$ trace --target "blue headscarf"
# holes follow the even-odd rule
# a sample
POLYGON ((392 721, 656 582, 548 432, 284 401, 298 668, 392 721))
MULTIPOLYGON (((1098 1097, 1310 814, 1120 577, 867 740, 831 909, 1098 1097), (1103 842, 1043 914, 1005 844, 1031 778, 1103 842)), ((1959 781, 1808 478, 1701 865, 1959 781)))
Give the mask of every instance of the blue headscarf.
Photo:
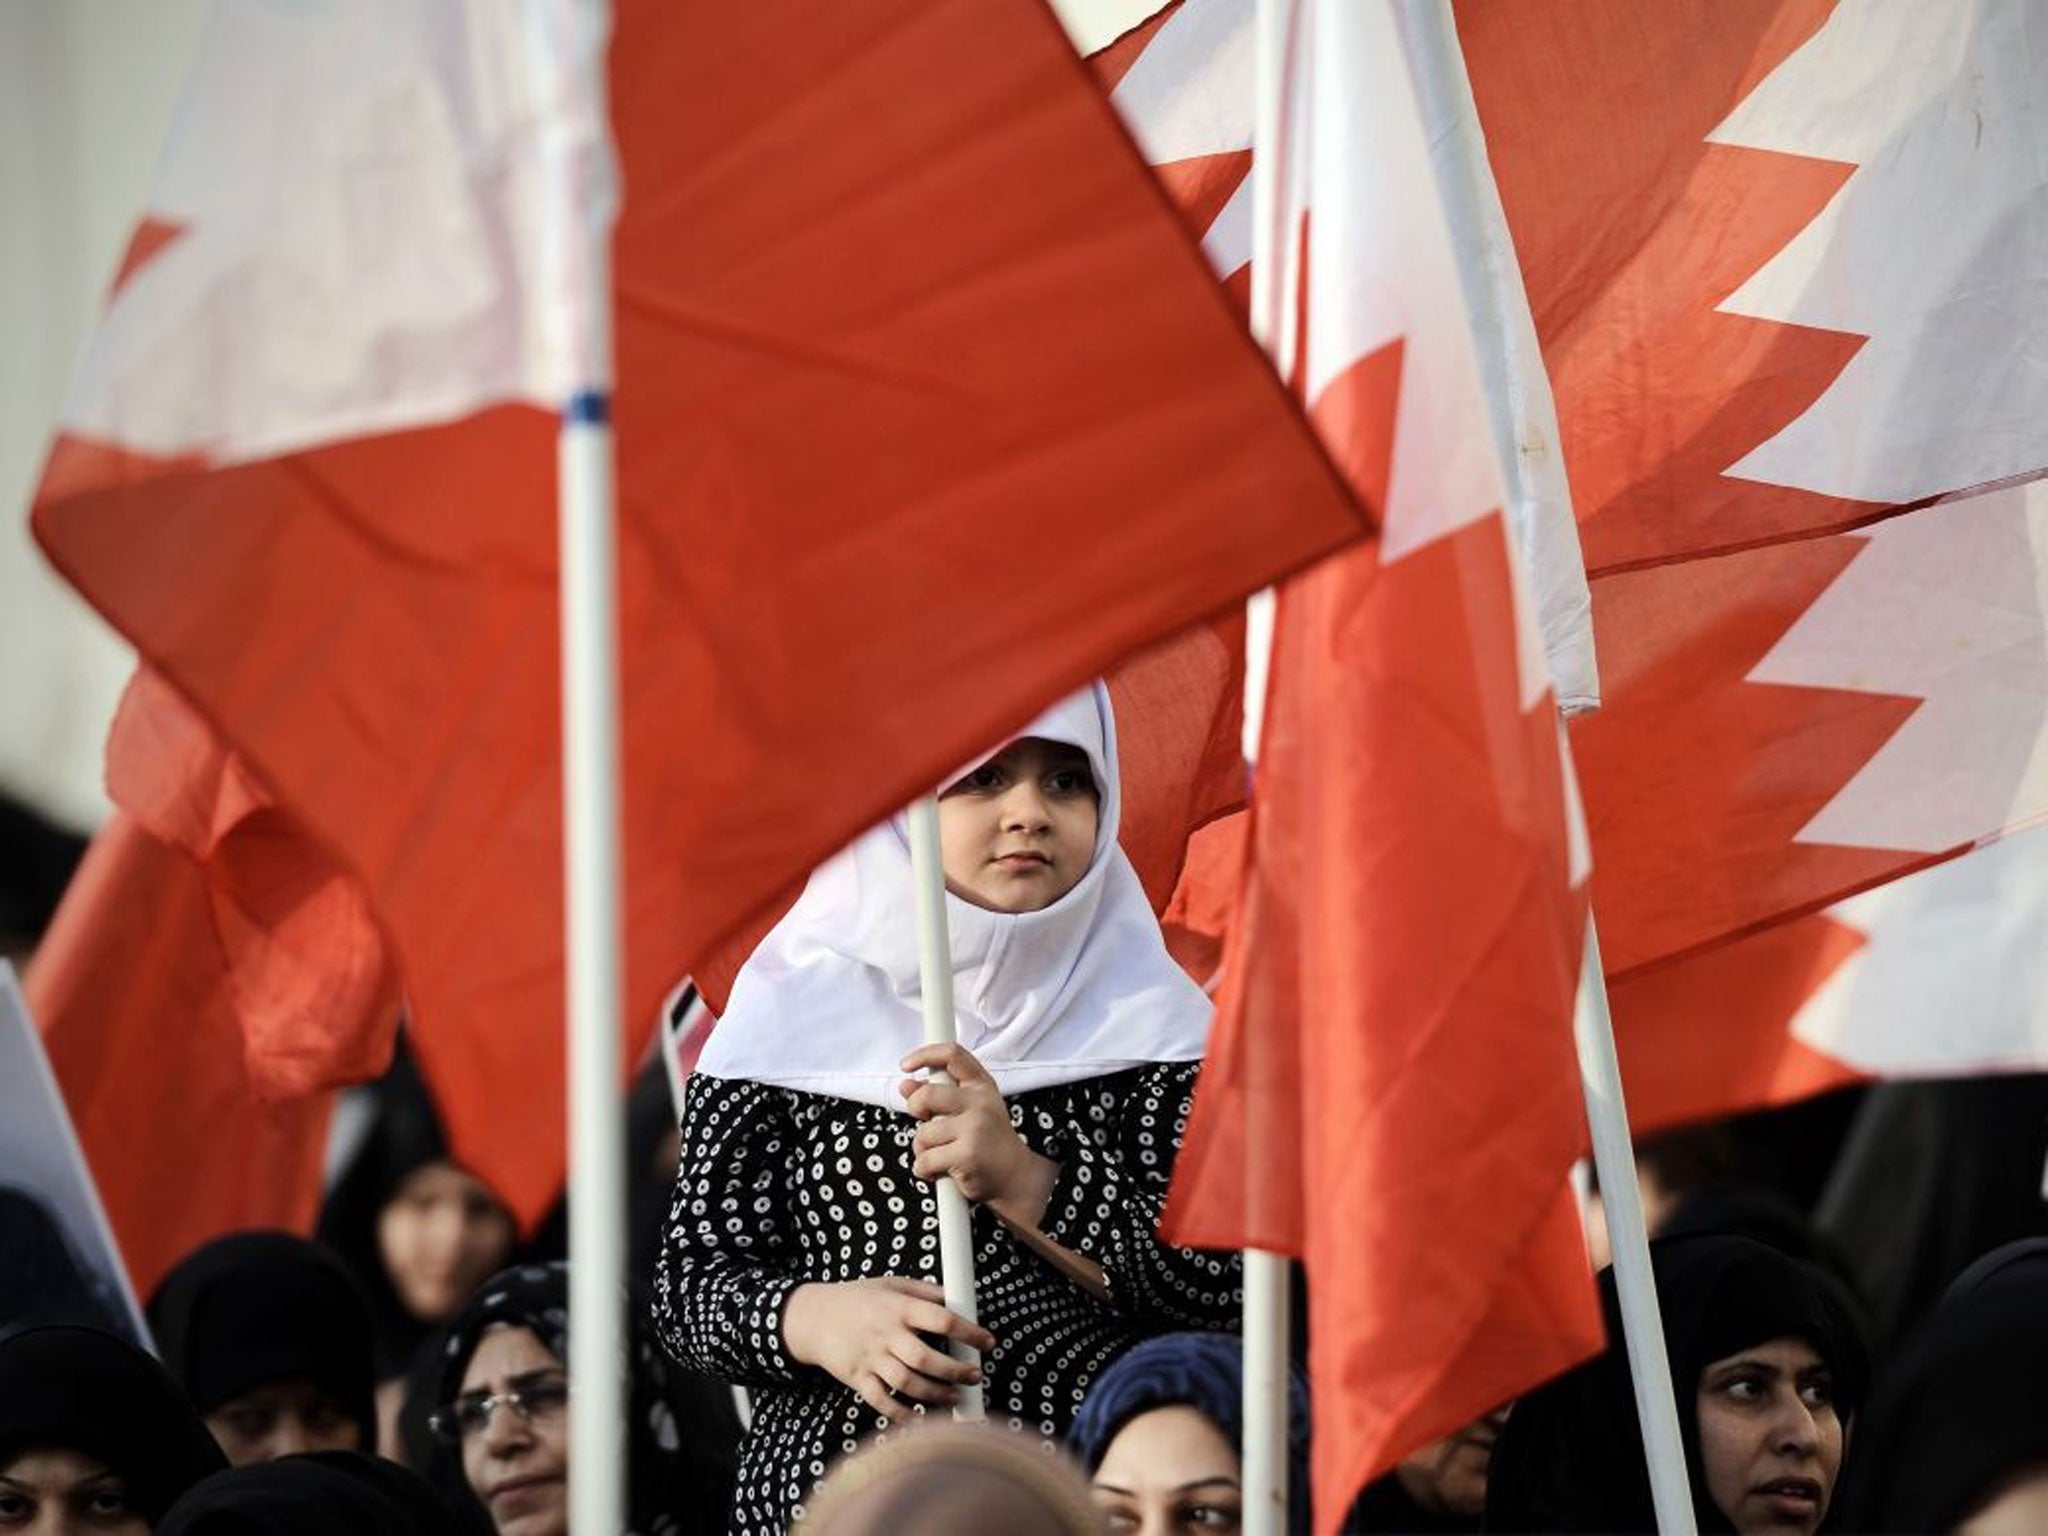
MULTIPOLYGON (((1125 1353, 1093 1383, 1068 1433, 1068 1446, 1092 1475, 1114 1438, 1133 1418, 1154 1409, 1182 1405, 1193 1407, 1213 1422, 1234 1448, 1242 1448, 1242 1343, 1236 1336, 1189 1332, 1153 1337, 1125 1353)), ((1299 1369, 1289 1370, 1289 1536, 1304 1536, 1310 1528, 1308 1501, 1310 1421, 1307 1385, 1299 1369)))

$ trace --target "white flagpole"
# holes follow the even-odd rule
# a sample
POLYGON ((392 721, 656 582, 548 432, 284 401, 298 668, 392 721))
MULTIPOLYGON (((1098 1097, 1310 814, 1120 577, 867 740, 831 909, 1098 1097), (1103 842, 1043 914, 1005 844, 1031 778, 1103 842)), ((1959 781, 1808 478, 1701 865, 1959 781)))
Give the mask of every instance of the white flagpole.
POLYGON ((603 85, 611 18, 606 0, 528 0, 528 34, 536 80, 543 83, 541 150, 549 167, 542 270, 552 302, 544 313, 565 360, 565 391, 558 443, 559 555, 562 666, 571 1284, 570 1527, 604 1534, 626 1529, 623 1361, 627 1358, 624 1126, 620 1111, 622 995, 619 700, 615 490, 611 406, 612 367, 610 233, 618 193, 603 85))
MULTIPOLYGON (((1296 309, 1299 263, 1287 223, 1288 126, 1291 107, 1288 74, 1301 9, 1298 0, 1255 0, 1251 330, 1284 380, 1292 373, 1292 318, 1296 309)), ((1284 1254, 1249 1248, 1243 1252, 1243 1351, 1241 1468, 1244 1536, 1283 1536, 1288 1524, 1290 1261, 1284 1254)), ((1265 705, 1275 596, 1269 587, 1248 600, 1243 754, 1248 765, 1256 765, 1265 705)))
MULTIPOLYGON (((908 808, 919 957, 925 1044, 951 1044, 957 1037, 952 982, 952 960, 936 797, 924 796, 908 808)), ((947 1308, 970 1322, 979 1322, 971 1218, 968 1202, 949 1176, 936 1182, 942 1282, 947 1308)), ((984 1417, 983 1393, 979 1383, 961 1384, 954 1414, 957 1419, 979 1420, 984 1417)), ((949 1350, 956 1357, 979 1365, 979 1351, 955 1341, 949 1350)), ((944 1074, 932 1073, 933 1080, 948 1081, 944 1074)))
POLYGON ((1575 1014, 1575 1033, 1597 1172, 1607 1224, 1634 1391, 1659 1529, 1663 1536, 1694 1536, 1696 1523, 1640 1197, 1596 930, 1589 912, 1584 961, 1575 1014))
POLYGON ((621 976, 618 730, 611 430, 602 413, 603 396, 580 396, 564 414, 560 446, 565 808, 567 882, 570 1177, 570 1329, 578 1365, 571 1402, 572 1528, 597 1531, 624 1530, 623 1401, 614 1361, 625 1358, 624 1148, 619 1096, 621 976))
MULTIPOLYGON (((1538 526, 1535 520, 1560 510, 1576 559, 1554 407, 1499 195, 1488 162, 1452 13, 1436 0, 1410 0, 1399 9, 1404 46, 1430 132, 1439 195, 1453 238, 1467 315, 1524 568, 1541 583, 1547 606, 1553 592, 1569 593, 1555 526, 1538 526)), ((1634 1389, 1659 1528, 1668 1536, 1693 1536, 1695 1521, 1640 1200, 1597 936, 1589 913, 1585 954, 1575 1012, 1575 1042, 1609 1233, 1634 1389)), ((1566 712, 1598 703, 1589 629, 1580 645, 1551 632, 1553 616, 1546 606, 1544 642, 1558 696, 1566 712)), ((1579 610, 1588 604, 1582 567, 1575 582, 1579 610)))

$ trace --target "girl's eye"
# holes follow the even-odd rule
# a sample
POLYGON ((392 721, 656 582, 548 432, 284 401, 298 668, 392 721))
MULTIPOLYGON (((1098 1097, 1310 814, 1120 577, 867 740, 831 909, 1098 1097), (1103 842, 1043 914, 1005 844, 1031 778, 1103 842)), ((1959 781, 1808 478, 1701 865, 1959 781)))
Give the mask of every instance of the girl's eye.
POLYGON ((1186 1523, 1201 1528, 1220 1531, 1233 1531, 1238 1529, 1240 1524, 1240 1512, 1236 1509, 1219 1505, 1197 1504, 1189 1508, 1186 1513, 1186 1523))
POLYGON ((1832 1405, 1834 1398, 1833 1383, 1829 1378, 1820 1377, 1809 1379, 1801 1385, 1800 1391, 1802 1397, 1809 1405, 1819 1407, 1832 1405))
POLYGON ((1761 1400, 1763 1393, 1761 1384, 1754 1376, 1737 1376, 1723 1383, 1723 1393, 1734 1401, 1740 1403, 1752 1403, 1761 1400))
POLYGON ((1092 774, 1082 769, 1059 770, 1049 778, 1049 786, 1053 792, 1060 794, 1092 793, 1094 789, 1092 774))
POLYGON ((969 772, 956 782, 949 793, 970 792, 986 792, 1002 787, 1002 771, 993 764, 986 764, 969 772))
POLYGON ((34 1515, 35 1507, 28 1498, 11 1490, 0 1491, 0 1521, 11 1522, 25 1522, 34 1515))

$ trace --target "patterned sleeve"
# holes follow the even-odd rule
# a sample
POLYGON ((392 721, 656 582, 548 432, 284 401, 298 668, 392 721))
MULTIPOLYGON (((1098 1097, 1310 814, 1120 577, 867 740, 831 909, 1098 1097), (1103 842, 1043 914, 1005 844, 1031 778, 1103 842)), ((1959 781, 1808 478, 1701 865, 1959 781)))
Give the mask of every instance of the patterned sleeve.
POLYGON ((1101 1264, 1118 1310, 1170 1327, 1231 1328, 1240 1325, 1241 1265, 1238 1255, 1182 1248, 1162 1242, 1157 1232, 1175 1157, 1186 1125, 1200 1063, 1161 1063, 1085 1085, 1075 1120, 1046 1149, 1061 1165, 1041 1226, 1047 1236, 1101 1264))
POLYGON ((677 1181, 656 1269, 653 1318, 662 1345, 679 1364, 740 1385, 795 1382, 808 1372, 784 1348, 781 1324, 785 1300, 802 1281, 789 1273, 788 1184, 794 1123, 784 1094, 757 1082, 692 1075, 686 1087, 677 1181))

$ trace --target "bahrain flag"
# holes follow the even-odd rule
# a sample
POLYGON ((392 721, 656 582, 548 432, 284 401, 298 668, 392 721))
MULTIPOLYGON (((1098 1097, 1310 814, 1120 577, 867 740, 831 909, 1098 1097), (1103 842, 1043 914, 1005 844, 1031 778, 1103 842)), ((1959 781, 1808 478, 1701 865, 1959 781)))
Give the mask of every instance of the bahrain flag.
POLYGON ((1643 6, 1584 0, 1536 10, 1482 2, 1457 6, 1459 35, 1555 395, 1591 585, 1605 706, 1572 727, 1598 866, 1593 898, 1611 978, 1826 905, 2048 813, 2041 657, 2048 559, 2039 501, 2019 483, 2048 468, 2048 314, 2028 252, 2048 238, 2035 158, 2048 122, 2048 79, 2030 65, 2044 39, 2038 9, 2016 0, 1961 7, 1794 0, 1643 6))
MULTIPOLYGON (((1591 586, 1604 706, 1571 726, 1596 860, 1593 894, 1637 1120, 1648 1125, 1770 1101, 1842 1078, 1787 1040, 1681 1027, 1715 1012, 1718 989, 1688 1001, 1686 980, 1741 968, 1708 952, 1779 923, 1827 936, 1814 913, 2048 815, 2048 506, 2031 480, 2048 464, 2048 315, 2028 253, 2048 240, 2034 154, 2048 127, 2039 9, 2011 0, 1961 7, 1813 0, 1513 3, 1460 0, 1455 17, 1490 158, 1552 384, 1591 586), (1641 1076, 1635 1035, 1693 1052, 1641 1076)), ((1249 119, 1249 78, 1210 66, 1205 93, 1151 108, 1183 182, 1219 174, 1222 127, 1249 119)), ((1190 211, 1213 255, 1246 249, 1228 201, 1190 211)), ((1126 63, 1118 100, 1145 82, 1126 63)))
MULTIPOLYGON (((421 1066, 448 1118, 451 1147, 529 1221, 555 1196, 563 1173, 561 816, 554 499, 556 412, 576 378, 558 337, 563 291, 542 238, 563 203, 549 166, 618 167, 625 191, 614 235, 628 1016, 651 1025, 666 988, 818 860, 1065 690, 1365 531, 1350 491, 1234 316, 1049 11, 1021 0, 828 7, 623 0, 610 53, 610 119, 563 113, 520 5, 233 1, 213 19, 134 246, 66 410, 33 513, 39 541, 289 823, 356 887, 407 1005, 421 1066)), ((305 1080, 348 1078, 373 1053, 340 1029, 292 1063, 305 1080)))
MULTIPOLYGON (((1555 395, 1591 585, 1605 705, 1572 726, 1597 868, 1593 891, 1634 1120, 1645 1127, 1793 1097, 1865 1072, 2031 1059, 1916 1004, 1884 1009, 1858 984, 1859 1005, 1925 1037, 1871 1049, 1826 1024, 1858 975, 1890 974, 1862 923, 1884 884, 2048 816, 2048 500, 2034 480, 2048 464, 2048 319, 2035 252, 2048 238, 2037 151, 2048 131, 2048 77, 2032 64, 2048 41, 2039 8, 2018 0, 1920 8, 1865 0, 1765 0, 1649 6, 1581 0, 1541 8, 1459 0, 1457 26, 1555 395)), ((1888 951, 1904 946, 1912 900, 1884 923, 1888 951)), ((1929 967, 1952 948, 1929 928, 1929 967)))
MULTIPOLYGON (((1302 330, 1292 362, 1318 431, 1380 523, 1379 538, 1280 587, 1247 850, 1229 873, 1239 886, 1211 1046, 1164 1223, 1175 1241, 1296 1253, 1309 1276, 1316 1527, 1335 1531, 1360 1486, 1398 1460, 1599 1347, 1601 1331, 1567 1172, 1584 1136, 1570 1019, 1582 951, 1586 854, 1540 642, 1502 510, 1503 490, 1397 12, 1379 5, 1319 7, 1304 26, 1285 227, 1303 232, 1302 330)), ((1201 125, 1169 87, 1178 69, 1204 99, 1235 70, 1248 86, 1248 5, 1190 0, 1123 42, 1114 100, 1161 109, 1140 142, 1162 157, 1168 121, 1187 127, 1180 181, 1210 188, 1231 162, 1192 163, 1201 125)), ((1201 924, 1203 912, 1180 903, 1168 919, 1201 924)))

